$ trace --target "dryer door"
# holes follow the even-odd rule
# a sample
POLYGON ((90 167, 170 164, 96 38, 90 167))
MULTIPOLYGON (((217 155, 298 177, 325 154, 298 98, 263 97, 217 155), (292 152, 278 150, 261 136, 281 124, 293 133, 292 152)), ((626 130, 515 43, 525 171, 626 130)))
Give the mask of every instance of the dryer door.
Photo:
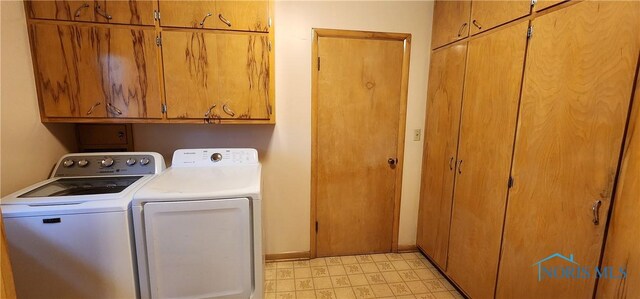
POLYGON ((144 205, 144 215, 151 298, 249 298, 252 290, 252 268, 251 217, 249 201, 246 197, 238 199, 162 202, 148 203, 144 205))

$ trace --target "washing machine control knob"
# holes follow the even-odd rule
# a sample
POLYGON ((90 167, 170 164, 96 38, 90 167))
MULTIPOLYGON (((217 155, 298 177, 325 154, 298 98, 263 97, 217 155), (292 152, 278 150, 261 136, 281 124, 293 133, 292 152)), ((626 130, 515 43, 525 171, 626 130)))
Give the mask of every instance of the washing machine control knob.
POLYGON ((222 154, 218 153, 215 153, 211 155, 211 161, 216 162, 217 162, 221 161, 223 157, 222 158, 222 154))
POLYGON ((78 166, 81 167, 86 167, 89 163, 89 161, 84 159, 78 161, 78 166))
POLYGON ((130 159, 127 159, 126 163, 128 166, 132 166, 136 164, 137 160, 136 162, 136 159, 132 158, 128 158, 130 159))
POLYGON ((63 161, 63 166, 66 167, 70 167, 74 165, 74 161, 70 159, 67 159, 63 161))
POLYGON ((101 165, 104 167, 110 167, 114 164, 114 160, 112 158, 108 157, 106 158, 105 158, 101 161, 101 165))
POLYGON ((147 158, 145 157, 140 159, 140 164, 144 166, 145 165, 149 164, 150 162, 151 161, 147 158))

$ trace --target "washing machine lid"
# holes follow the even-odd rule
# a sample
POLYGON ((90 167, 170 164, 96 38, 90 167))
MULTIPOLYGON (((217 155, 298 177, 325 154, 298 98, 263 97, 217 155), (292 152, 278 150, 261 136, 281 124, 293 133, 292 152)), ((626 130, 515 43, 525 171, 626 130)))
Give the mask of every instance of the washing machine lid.
POLYGON ((253 199, 260 199, 261 183, 260 177, 261 169, 260 165, 245 165, 239 166, 208 167, 190 168, 170 167, 163 173, 153 179, 136 192, 133 203, 138 204, 142 202, 179 200, 218 199, 238 197, 247 197, 253 199))

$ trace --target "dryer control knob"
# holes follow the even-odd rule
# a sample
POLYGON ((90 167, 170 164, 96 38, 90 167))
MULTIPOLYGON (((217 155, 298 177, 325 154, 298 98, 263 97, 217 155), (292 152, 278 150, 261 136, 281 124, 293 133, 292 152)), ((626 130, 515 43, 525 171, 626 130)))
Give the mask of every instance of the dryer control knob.
POLYGON ((222 154, 218 153, 215 153, 211 155, 211 161, 216 162, 217 162, 221 161, 223 157, 222 158, 222 154))
POLYGON ((66 167, 70 167, 74 165, 74 161, 70 159, 67 159, 63 161, 63 166, 66 167))
POLYGON ((149 159, 145 157, 146 158, 141 158, 140 160, 140 164, 144 166, 145 165, 149 164, 150 162, 150 160, 149 159))
POLYGON ((114 160, 112 158, 108 157, 106 158, 105 158, 101 161, 101 165, 104 167, 110 167, 114 164, 114 160))
POLYGON ((136 164, 137 160, 136 162, 136 159, 132 158, 128 158, 130 159, 127 159, 126 163, 128 166, 132 166, 136 164))
POLYGON ((84 159, 83 160, 79 160, 78 162, 78 166, 81 167, 86 167, 89 163, 89 161, 84 159))

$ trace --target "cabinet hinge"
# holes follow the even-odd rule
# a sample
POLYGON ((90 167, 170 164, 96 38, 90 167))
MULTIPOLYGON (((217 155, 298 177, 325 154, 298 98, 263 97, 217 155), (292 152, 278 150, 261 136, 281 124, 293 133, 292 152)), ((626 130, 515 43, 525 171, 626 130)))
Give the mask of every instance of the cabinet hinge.
POLYGON ((513 186, 514 182, 514 181, 513 177, 510 176, 508 180, 508 188, 511 188, 513 186))
POLYGON ((318 223, 316 220, 315 225, 315 230, 317 234, 318 231, 318 223))
POLYGON ((167 112, 167 106, 164 102, 161 107, 161 113, 163 114, 167 112))
POLYGON ((270 16, 268 19, 268 27, 270 28, 272 25, 272 20, 270 16))
POLYGON ((532 25, 528 27, 527 32, 527 38, 531 38, 533 34, 533 27, 532 25))
POLYGON ((156 45, 158 46, 162 46, 162 40, 161 36, 157 36, 156 39, 156 45))
POLYGON ((531 6, 535 6, 535 5, 537 2, 537 0, 532 0, 530 1, 531 5, 531 6))
POLYGON ((318 57, 317 60, 317 70, 320 71, 320 57, 318 57))
POLYGON ((153 12, 153 16, 155 21, 159 21, 160 19, 160 12, 158 10, 154 10, 153 12))

